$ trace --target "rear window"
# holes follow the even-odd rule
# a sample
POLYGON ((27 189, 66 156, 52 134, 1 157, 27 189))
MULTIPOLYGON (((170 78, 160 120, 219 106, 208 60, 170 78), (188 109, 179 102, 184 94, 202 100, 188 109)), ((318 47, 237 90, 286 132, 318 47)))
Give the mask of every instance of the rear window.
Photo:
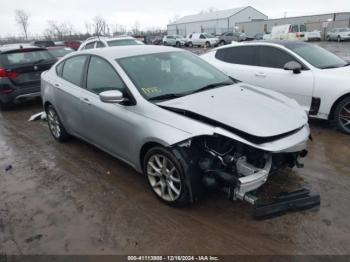
POLYGON ((112 46, 120 46, 137 45, 141 45, 143 44, 139 41, 132 39, 125 39, 121 40, 116 40, 108 41, 108 45, 111 47, 112 46))
POLYGON ((5 65, 17 65, 35 63, 40 62, 51 61, 54 59, 52 55, 46 50, 31 50, 33 51, 14 52, 2 54, 2 63, 5 65))
POLYGON ((49 51, 53 56, 57 58, 65 56, 65 55, 70 53, 74 51, 73 49, 69 48, 56 48, 58 49, 54 48, 56 49, 50 49, 49 51))

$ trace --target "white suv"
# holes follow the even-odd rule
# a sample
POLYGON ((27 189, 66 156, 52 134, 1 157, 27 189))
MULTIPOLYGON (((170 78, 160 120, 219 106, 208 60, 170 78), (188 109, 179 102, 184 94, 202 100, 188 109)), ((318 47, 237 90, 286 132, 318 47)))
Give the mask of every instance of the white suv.
POLYGON ((206 47, 217 46, 219 42, 219 39, 216 37, 210 34, 206 33, 194 33, 188 36, 188 38, 187 43, 189 47, 198 46, 200 47, 204 46, 206 47))
POLYGON ((89 38, 82 43, 78 50, 78 51, 97 48, 101 48, 108 47, 117 46, 138 45, 143 45, 144 43, 132 37, 128 36, 124 36, 115 38, 103 37, 96 37, 98 36, 89 38))

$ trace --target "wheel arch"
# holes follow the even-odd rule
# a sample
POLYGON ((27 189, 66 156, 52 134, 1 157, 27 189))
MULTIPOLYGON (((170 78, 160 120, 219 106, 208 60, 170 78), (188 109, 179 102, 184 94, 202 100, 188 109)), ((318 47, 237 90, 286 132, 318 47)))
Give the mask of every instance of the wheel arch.
POLYGON ((144 158, 146 154, 151 148, 159 146, 160 147, 166 147, 164 148, 168 147, 164 145, 159 142, 153 141, 149 141, 142 145, 139 156, 139 158, 141 170, 143 170, 143 164, 144 158))
POLYGON ((333 120, 334 118, 334 113, 336 108, 339 103, 340 102, 344 99, 350 97, 350 93, 347 93, 343 95, 336 100, 333 104, 331 108, 331 110, 329 116, 329 120, 333 120))

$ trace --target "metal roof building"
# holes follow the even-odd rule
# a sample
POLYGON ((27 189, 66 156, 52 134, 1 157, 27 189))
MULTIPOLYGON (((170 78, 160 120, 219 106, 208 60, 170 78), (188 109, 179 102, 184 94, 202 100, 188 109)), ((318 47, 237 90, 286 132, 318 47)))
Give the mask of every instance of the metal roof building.
POLYGON ((212 12, 186 16, 181 18, 167 26, 168 35, 176 34, 185 36, 191 33, 199 33, 203 32, 210 33, 218 35, 225 32, 231 31, 235 31, 236 24, 240 22, 244 22, 266 20, 269 18, 264 14, 254 8, 250 6, 245 6, 247 7, 242 7, 233 9, 223 10, 212 12))

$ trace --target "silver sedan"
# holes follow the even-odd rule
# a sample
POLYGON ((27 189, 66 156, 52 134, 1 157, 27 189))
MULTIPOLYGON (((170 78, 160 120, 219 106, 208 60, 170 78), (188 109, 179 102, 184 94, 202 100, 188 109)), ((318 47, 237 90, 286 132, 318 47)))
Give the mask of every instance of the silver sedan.
POLYGON ((42 76, 42 97, 50 131, 55 139, 62 142, 73 136, 80 138, 124 161, 145 175, 150 187, 157 197, 166 203, 177 206, 193 202, 199 199, 206 186, 222 188, 233 199, 245 200, 253 204, 256 199, 251 193, 266 182, 271 172, 287 167, 302 166, 300 159, 306 155, 306 144, 310 134, 305 112, 295 101, 273 92, 243 83, 229 77, 197 56, 186 51, 168 47, 144 46, 131 46, 90 50, 72 54, 60 61, 42 76))

